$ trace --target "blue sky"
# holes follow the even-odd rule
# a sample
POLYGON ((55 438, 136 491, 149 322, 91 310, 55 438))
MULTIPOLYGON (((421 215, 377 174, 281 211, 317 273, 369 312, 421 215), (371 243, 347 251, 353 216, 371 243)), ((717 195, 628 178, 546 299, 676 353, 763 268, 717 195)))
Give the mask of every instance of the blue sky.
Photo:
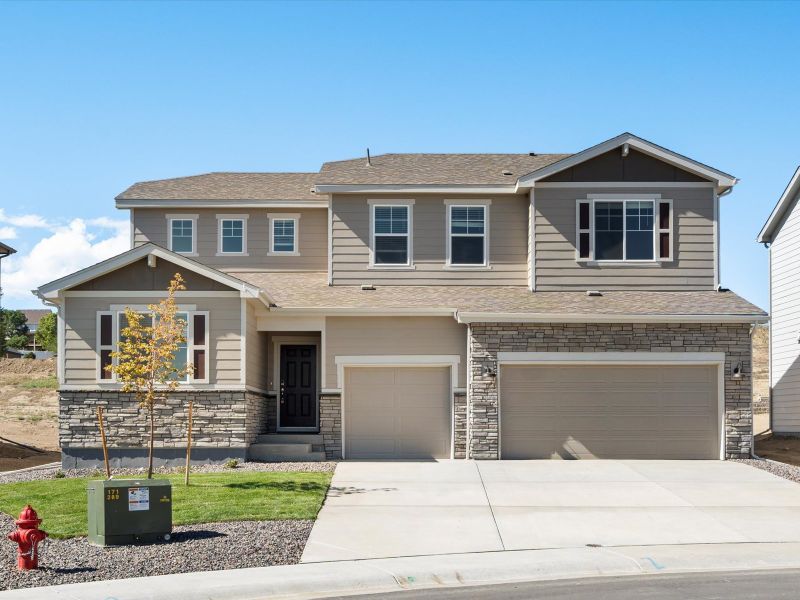
POLYGON ((26 290, 127 247, 127 214, 113 208, 113 197, 135 181, 221 170, 317 170, 323 161, 384 152, 573 152, 627 130, 737 176, 742 181, 722 203, 722 283, 765 308, 768 303, 767 251, 754 238, 800 160, 800 121, 797 117, 800 3, 289 3, 0 3, 0 238, 21 251, 3 262, 4 306, 23 307, 38 304, 26 290))

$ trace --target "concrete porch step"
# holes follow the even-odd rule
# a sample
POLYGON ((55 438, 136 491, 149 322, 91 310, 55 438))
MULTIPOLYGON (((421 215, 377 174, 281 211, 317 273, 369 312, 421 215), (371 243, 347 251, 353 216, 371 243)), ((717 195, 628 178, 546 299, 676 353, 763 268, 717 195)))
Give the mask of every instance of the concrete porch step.
POLYGON ((307 434, 303 433, 295 434, 287 434, 279 433, 277 434, 262 434, 257 437, 256 443, 261 444, 269 444, 273 443, 278 444, 307 444, 320 445, 324 443, 322 434, 307 434))

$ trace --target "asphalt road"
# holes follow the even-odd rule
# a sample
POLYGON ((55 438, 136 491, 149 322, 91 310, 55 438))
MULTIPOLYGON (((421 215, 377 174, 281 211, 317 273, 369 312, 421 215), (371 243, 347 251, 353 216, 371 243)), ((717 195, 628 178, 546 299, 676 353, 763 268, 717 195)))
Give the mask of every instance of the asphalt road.
POLYGON ((755 599, 784 600, 800 598, 800 570, 774 570, 770 571, 746 571, 719 573, 702 573, 577 579, 573 580, 505 584, 486 586, 419 590, 380 594, 356 596, 360 598, 376 598, 398 600, 429 599, 440 600, 454 599, 523 600, 537 599, 572 600, 748 600, 755 599))

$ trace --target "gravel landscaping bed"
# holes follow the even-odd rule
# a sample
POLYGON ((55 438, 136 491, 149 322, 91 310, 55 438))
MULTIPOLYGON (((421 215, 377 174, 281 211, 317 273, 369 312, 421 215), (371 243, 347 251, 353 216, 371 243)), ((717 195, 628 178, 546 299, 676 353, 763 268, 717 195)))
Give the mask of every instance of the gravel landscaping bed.
POLYGON ((775 475, 795 482, 800 483, 800 468, 795 466, 761 459, 738 459, 733 461, 749 465, 753 467, 767 471, 775 475))
MULTIPOLYGON (((40 570, 19 573, 16 568, 16 545, 4 540, 0 547, 0 590, 101 580, 170 574, 175 573, 293 564, 298 563, 314 521, 302 520, 282 520, 276 521, 237 522, 175 526, 172 541, 140 546, 99 547, 90 545, 85 537, 46 541, 40 557, 40 570)), ((14 530, 13 519, 0 512, 0 532, 14 530)))
MULTIPOLYGON (((192 473, 232 472, 241 471, 282 472, 334 472, 337 462, 247 462, 241 463, 234 469, 221 465, 197 465, 192 467, 192 473)), ((56 478, 56 474, 59 473, 66 477, 92 477, 105 478, 105 472, 97 469, 74 469, 62 471, 58 466, 26 471, 20 473, 6 474, 0 473, 0 484, 16 482, 56 478)), ((123 476, 145 477, 146 469, 140 469, 112 469, 112 476, 123 476)), ((166 468, 162 467, 154 469, 154 474, 164 474, 183 473, 183 468, 166 468)))

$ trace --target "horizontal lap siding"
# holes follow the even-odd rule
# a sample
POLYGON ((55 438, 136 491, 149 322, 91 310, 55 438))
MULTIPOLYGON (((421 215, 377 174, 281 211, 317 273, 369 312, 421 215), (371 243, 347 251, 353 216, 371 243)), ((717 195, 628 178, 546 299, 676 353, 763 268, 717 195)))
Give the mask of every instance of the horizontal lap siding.
POLYGON ((257 328, 256 306, 252 301, 247 303, 246 340, 246 384, 260 390, 268 390, 268 376, 267 367, 268 363, 267 332, 259 332, 257 328))
MULTIPOLYGON (((333 200, 333 243, 332 264, 334 285, 359 285, 363 283, 422 285, 527 285, 527 226, 529 201, 527 195, 511 196, 480 196, 492 200, 489 210, 489 258, 491 268, 486 270, 449 270, 445 268, 447 236, 445 199, 458 200, 453 195, 426 195, 422 196, 396 195, 395 199, 416 200, 413 209, 413 270, 385 270, 369 268, 370 208, 367 195, 334 195, 333 200)), ((392 199, 380 197, 390 204, 392 199)))
POLYGON ((326 322, 326 379, 324 386, 329 389, 340 388, 335 360, 337 356, 423 355, 460 355, 458 387, 466 387, 466 371, 467 327, 448 317, 327 317, 326 322))
MULTIPOLYGON (((588 193, 596 193, 585 188, 537 188, 535 192, 535 235, 536 291, 605 289, 672 290, 697 290, 712 289, 714 284, 714 264, 713 191, 709 188, 670 188, 641 190, 647 194, 659 193, 663 199, 673 199, 674 231, 673 249, 676 260, 644 266, 585 264, 576 261, 576 200, 586 198, 588 193)), ((634 194, 637 190, 629 188, 613 189, 603 188, 595 192, 606 194, 634 194)))
POLYGON ((772 419, 774 432, 800 433, 800 337, 800 209, 796 198, 771 247, 771 333, 770 337, 771 355, 772 419))
POLYGON ((135 246, 151 242, 166 248, 168 244, 168 227, 167 214, 198 214, 198 229, 197 248, 199 261, 215 268, 247 270, 260 269, 297 271, 302 270, 322 271, 327 270, 328 243, 327 238, 327 212, 326 208, 298 209, 240 209, 233 206, 223 209, 135 209, 133 218, 135 246), (217 214, 237 214, 249 215, 247 222, 247 251, 250 256, 216 256, 218 248, 217 214), (268 256, 270 238, 268 215, 299 214, 299 256, 268 256))
MULTIPOLYGON (((92 385, 97 384, 96 321, 97 311, 108 311, 111 305, 126 305, 124 298, 96 297, 67 297, 65 301, 65 344, 64 349, 65 371, 65 386, 92 385)), ((209 358, 210 372, 210 383, 221 385, 240 384, 241 331, 240 308, 241 300, 237 298, 216 298, 210 299, 190 298, 185 303, 196 305, 197 310, 209 310, 210 327, 209 332, 211 354, 209 358)), ((159 302, 160 298, 137 298, 130 304, 143 305, 159 302)))

